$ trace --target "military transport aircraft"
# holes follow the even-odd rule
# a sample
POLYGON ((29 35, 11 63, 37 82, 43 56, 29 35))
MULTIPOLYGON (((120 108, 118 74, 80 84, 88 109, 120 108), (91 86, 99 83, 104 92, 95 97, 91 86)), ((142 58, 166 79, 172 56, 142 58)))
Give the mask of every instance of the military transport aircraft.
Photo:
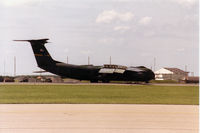
POLYGON ((45 46, 45 45, 49 39, 39 39, 35 40, 13 40, 16 41, 25 41, 30 42, 30 43, 32 47, 35 58, 39 67, 47 72, 48 72, 64 77, 72 78, 80 80, 90 80, 90 82, 96 82, 101 81, 105 83, 107 83, 111 81, 137 81, 148 82, 153 79, 154 79, 155 76, 153 72, 149 69, 143 66, 135 67, 131 66, 131 67, 122 66, 120 65, 106 64, 102 66, 84 65, 78 65, 68 64, 54 60, 50 55, 45 46))

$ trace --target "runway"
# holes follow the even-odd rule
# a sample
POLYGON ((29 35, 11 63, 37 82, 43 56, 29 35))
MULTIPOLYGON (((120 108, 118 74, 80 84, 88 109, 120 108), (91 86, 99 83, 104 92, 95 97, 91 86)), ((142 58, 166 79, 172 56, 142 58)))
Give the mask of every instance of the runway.
POLYGON ((194 105, 147 105, 125 104, 0 104, 0 133, 198 133, 198 107, 200 106, 194 105))

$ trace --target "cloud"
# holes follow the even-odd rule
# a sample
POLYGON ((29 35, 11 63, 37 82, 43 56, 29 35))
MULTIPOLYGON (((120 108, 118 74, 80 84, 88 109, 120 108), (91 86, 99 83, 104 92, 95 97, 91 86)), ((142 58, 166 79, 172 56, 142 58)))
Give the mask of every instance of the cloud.
POLYGON ((139 20, 139 24, 143 25, 147 25, 151 22, 152 18, 152 17, 145 16, 147 17, 143 17, 143 18, 139 20))
POLYGON ((190 7, 194 5, 199 1, 197 0, 172 0, 170 1, 175 2, 181 5, 186 7, 190 7))
POLYGON ((128 26, 116 26, 115 28, 114 26, 114 31, 125 31, 130 29, 130 27, 128 26))
POLYGON ((1 5, 9 7, 17 6, 26 5, 30 5, 34 4, 38 2, 40 2, 40 0, 0 0, 0 5, 1 5))
POLYGON ((133 17, 134 15, 130 12, 121 13, 117 12, 114 10, 107 10, 109 11, 104 11, 98 15, 97 19, 96 17, 96 22, 99 23, 112 23, 110 22, 118 20, 121 21, 130 21, 133 17))

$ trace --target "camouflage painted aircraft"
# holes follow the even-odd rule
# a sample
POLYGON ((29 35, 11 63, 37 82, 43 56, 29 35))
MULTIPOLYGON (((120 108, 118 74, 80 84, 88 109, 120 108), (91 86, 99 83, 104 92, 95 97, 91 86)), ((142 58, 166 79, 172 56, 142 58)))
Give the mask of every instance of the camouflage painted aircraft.
POLYGON ((77 65, 69 64, 57 61, 52 58, 46 48, 45 45, 49 39, 40 39, 36 40, 13 40, 16 41, 25 41, 30 42, 30 43, 32 47, 35 58, 39 67, 47 72, 49 72, 58 75, 62 77, 66 77, 81 80, 88 80, 91 82, 96 82, 101 81, 105 83, 107 83, 111 81, 137 81, 148 82, 153 79, 154 79, 155 76, 153 72, 149 69, 143 66, 135 67, 128 67, 119 65, 107 64, 103 65, 103 66, 83 65, 77 65))

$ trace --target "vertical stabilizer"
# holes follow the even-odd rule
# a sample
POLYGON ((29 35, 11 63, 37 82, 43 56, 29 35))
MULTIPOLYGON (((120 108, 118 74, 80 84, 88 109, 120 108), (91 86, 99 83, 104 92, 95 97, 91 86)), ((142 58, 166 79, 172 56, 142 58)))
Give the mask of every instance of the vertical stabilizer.
POLYGON ((30 42, 30 43, 32 47, 33 52, 35 56, 35 58, 39 67, 41 68, 45 68, 50 65, 54 64, 55 61, 52 58, 47 50, 45 46, 46 43, 49 43, 46 41, 50 39, 38 39, 36 40, 13 40, 16 41, 25 41, 30 42))

